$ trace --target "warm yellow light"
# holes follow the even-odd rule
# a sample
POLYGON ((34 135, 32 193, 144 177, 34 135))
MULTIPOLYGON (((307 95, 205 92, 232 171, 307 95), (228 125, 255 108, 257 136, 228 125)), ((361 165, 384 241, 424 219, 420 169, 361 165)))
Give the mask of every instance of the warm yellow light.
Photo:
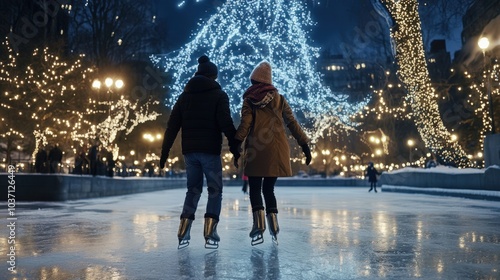
POLYGON ((108 77, 108 78, 105 79, 105 84, 108 88, 112 86, 113 84, 113 79, 108 77))
POLYGON ((410 139, 407 141, 408 146, 410 147, 414 146, 415 143, 414 140, 410 139))
POLYGON ((92 87, 98 89, 100 89, 101 85, 101 82, 98 80, 94 80, 92 84, 92 87))
POLYGON ((488 48, 490 43, 488 38, 486 37, 481 37, 478 41, 478 45, 480 48, 480 49, 484 51, 485 50, 488 48))
POLYGON ((133 150, 131 150, 130 153, 131 156, 134 156, 135 155, 135 151, 133 150))
POLYGON ((117 89, 121 89, 124 85, 124 84, 123 80, 119 79, 115 81, 115 86, 117 89))

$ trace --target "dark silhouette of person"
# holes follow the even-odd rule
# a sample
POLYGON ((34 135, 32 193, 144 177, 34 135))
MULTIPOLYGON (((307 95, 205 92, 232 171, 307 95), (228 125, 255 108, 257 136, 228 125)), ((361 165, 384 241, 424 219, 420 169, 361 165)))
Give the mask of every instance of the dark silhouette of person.
POLYGON ((111 177, 113 177, 114 173, 114 167, 116 166, 116 162, 113 158, 112 148, 108 148, 106 155, 107 166, 106 167, 106 176, 111 177))
POLYGON ((62 160, 62 158, 63 154, 61 149, 60 149, 58 144, 56 144, 49 152, 48 158, 49 162, 50 173, 54 173, 58 172, 58 167, 62 160))
POLYGON ((75 160, 75 167, 73 173, 76 174, 83 174, 85 166, 88 164, 88 160, 83 150, 81 150, 79 154, 76 155, 75 160))
POLYGON ((172 109, 165 133, 160 160, 160 169, 164 168, 171 148, 179 131, 182 129, 182 152, 186 163, 187 185, 187 191, 180 219, 181 219, 178 233, 179 247, 187 246, 189 242, 191 225, 195 218, 195 214, 201 195, 205 175, 208 191, 208 198, 205 215, 204 235, 206 248, 217 248, 220 238, 216 230, 220 215, 223 188, 221 154, 223 132, 228 140, 231 151, 235 157, 240 157, 239 152, 234 144, 234 135, 236 131, 230 112, 228 95, 222 89, 220 85, 216 80, 218 76, 218 68, 207 56, 203 55, 198 60, 198 68, 196 73, 188 82, 172 109))
POLYGON ((43 148, 39 148, 38 152, 36 153, 35 160, 35 171, 38 173, 45 173, 46 171, 47 158, 48 159, 47 153, 43 148))
POLYGON ((97 170, 99 150, 99 140, 95 140, 93 145, 91 147, 88 154, 88 158, 90 163, 90 173, 92 176, 96 176, 97 174, 97 170))
POLYGON ((146 173, 148 177, 153 177, 154 171, 154 166, 152 161, 148 160, 145 164, 143 174, 146 175, 146 173))
POLYGON ((366 170, 365 176, 367 176, 370 183, 370 187, 369 191, 370 193, 373 189, 376 193, 377 191, 376 187, 377 183, 377 175, 378 175, 382 174, 378 172, 374 166, 372 162, 369 162, 368 166, 366 170))

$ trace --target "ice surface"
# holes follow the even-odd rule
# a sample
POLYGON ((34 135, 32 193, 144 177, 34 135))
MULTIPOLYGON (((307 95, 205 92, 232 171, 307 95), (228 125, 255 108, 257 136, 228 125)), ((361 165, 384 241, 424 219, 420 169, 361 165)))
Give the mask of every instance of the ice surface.
MULTIPOLYGON (((203 228, 203 216, 206 203, 206 189, 200 202, 191 233, 191 245, 178 251, 176 237, 185 189, 180 189, 105 198, 54 203, 17 203, 16 250, 17 274, 10 274, 6 261, 8 232, 6 226, 0 227, 1 279, 323 279, 500 279, 500 206, 499 202, 448 197, 388 192, 368 193, 367 188, 355 187, 302 187, 277 187, 280 229, 278 246, 273 245, 266 229, 263 244, 252 247, 248 235, 252 223, 248 197, 244 196, 239 187, 226 187, 224 191, 223 208, 218 230, 221 240, 219 250, 204 249, 203 228)), ((6 214, 2 213, 3 220, 7 225, 6 214)))

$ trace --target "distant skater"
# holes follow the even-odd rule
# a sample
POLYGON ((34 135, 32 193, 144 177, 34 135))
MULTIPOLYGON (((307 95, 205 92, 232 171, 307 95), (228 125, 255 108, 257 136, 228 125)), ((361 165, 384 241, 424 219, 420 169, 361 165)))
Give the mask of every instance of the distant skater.
POLYGON ((377 194, 376 184, 377 186, 377 175, 378 175, 382 174, 378 172, 374 166, 372 162, 370 162, 366 170, 365 176, 367 176, 370 183, 370 187, 369 191, 370 193, 373 189, 377 194))
POLYGON ((247 194, 248 190, 247 192, 248 186, 248 176, 244 174, 242 176, 243 183, 242 190, 244 194, 247 194))

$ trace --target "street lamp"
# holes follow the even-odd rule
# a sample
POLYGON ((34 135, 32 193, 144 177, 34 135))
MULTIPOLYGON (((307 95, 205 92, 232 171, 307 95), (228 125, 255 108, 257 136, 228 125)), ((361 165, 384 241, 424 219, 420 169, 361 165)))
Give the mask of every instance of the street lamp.
POLYGON ((478 45, 481 50, 482 50, 483 54, 483 66, 484 70, 486 73, 487 77, 487 91, 489 106, 489 116, 491 120, 491 134, 495 134, 496 131, 495 124, 493 106, 493 102, 491 92, 491 86, 490 77, 491 75, 486 72, 486 52, 490 44, 489 39, 486 37, 481 37, 478 41, 478 45))
POLYGON ((411 164, 412 160, 412 151, 413 147, 415 144, 414 140, 410 139, 407 142, 408 147, 409 145, 409 161, 411 164))
POLYGON ((452 134, 450 135, 451 139, 452 142, 456 142, 458 140, 458 136, 456 134, 452 134))
POLYGON ((96 79, 96 80, 93 81, 92 86, 92 87, 96 89, 100 89, 101 85, 101 82, 100 81, 96 79))
POLYGON ((329 177, 328 176, 329 162, 328 157, 330 154, 330 150, 326 149, 327 150, 322 150, 321 152, 324 157, 323 161, 324 165, 325 173, 325 178, 329 177))
MULTIPOLYGON (((108 94, 113 92, 113 85, 114 87, 114 88, 119 89, 123 88, 124 84, 123 80, 120 79, 114 80, 112 78, 108 77, 104 79, 104 84, 107 88, 107 92, 108 94)), ((99 79, 95 79, 92 84, 92 88, 93 88, 99 91, 102 85, 102 83, 99 79)))

